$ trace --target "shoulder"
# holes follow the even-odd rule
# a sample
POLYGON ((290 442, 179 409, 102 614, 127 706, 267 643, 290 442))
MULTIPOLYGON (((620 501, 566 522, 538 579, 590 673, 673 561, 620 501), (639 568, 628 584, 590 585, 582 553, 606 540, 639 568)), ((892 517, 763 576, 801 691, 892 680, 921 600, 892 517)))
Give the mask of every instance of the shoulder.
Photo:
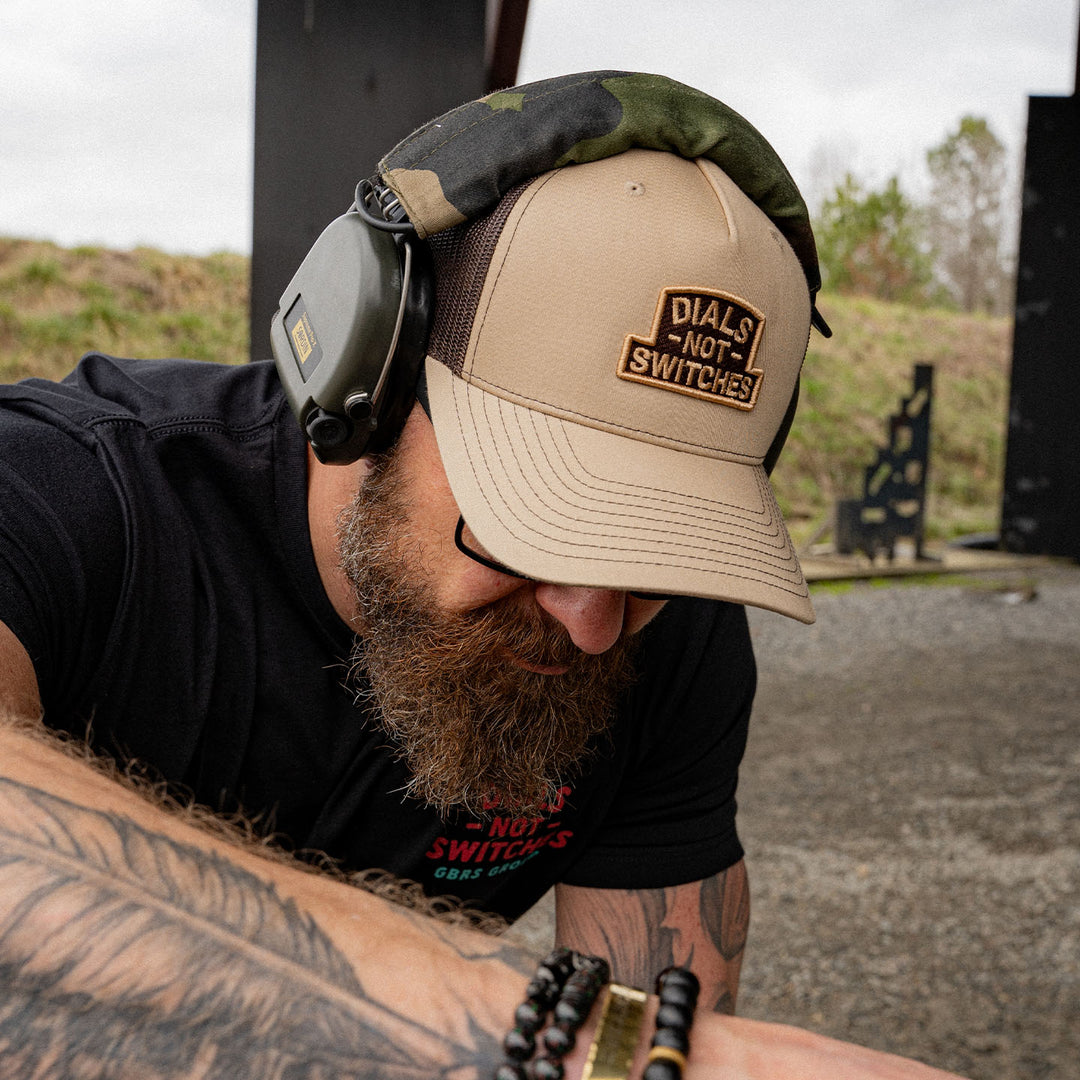
POLYGON ((274 441, 287 408, 271 363, 230 366, 180 360, 126 360, 93 353, 85 356, 70 374, 58 382, 34 378, 0 387, 0 472, 24 492, 24 501, 37 494, 58 508, 99 504, 104 512, 122 476, 139 476, 140 491, 151 483, 155 460, 164 471, 184 467, 194 440, 205 446, 207 438, 212 440, 214 460, 233 454, 232 448, 255 442, 274 441))
POLYGON ((285 402, 271 362, 231 365, 176 359, 123 359, 90 352, 63 381, 32 379, 0 387, 0 422, 7 427, 29 418, 58 427, 89 430, 105 424, 135 423, 153 432, 180 423, 196 421, 238 429, 264 422, 285 402))

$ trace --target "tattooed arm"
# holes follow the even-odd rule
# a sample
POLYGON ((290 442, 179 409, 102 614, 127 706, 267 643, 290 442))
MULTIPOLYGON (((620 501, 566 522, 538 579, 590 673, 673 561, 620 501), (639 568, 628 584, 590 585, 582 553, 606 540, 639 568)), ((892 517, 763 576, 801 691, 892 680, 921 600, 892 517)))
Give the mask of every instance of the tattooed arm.
POLYGON ((430 922, 338 882, 224 844, 169 815, 33 736, 4 725, 0 737, 0 1073, 14 1077, 120 1076, 165 1078, 310 1077, 482 1077, 499 1057, 499 1042, 534 961, 490 937, 430 922))
MULTIPOLYGON (((316 1080, 359 1078, 487 1080, 501 1056, 498 1044, 535 961, 493 938, 433 923, 345 885, 226 845, 142 802, 137 796, 32 736, 0 723, 0 1074, 12 1080, 182 1080, 239 1080, 270 1077, 316 1080)), ((782 1026, 700 1013, 685 1080, 945 1080, 947 1075, 914 1063, 782 1026)), ((595 1022, 592 1018, 567 1061, 566 1077, 579 1078, 595 1022)), ((647 1019, 631 1077, 640 1077, 650 1026, 647 1019)))
POLYGON ((58 1080, 66 1077, 231 1080, 248 1077, 389 1077, 395 1080, 437 1076, 474 1080, 489 1075, 500 1054, 500 1039, 536 961, 492 937, 434 922, 284 859, 272 860, 197 826, 147 800, 47 735, 35 719, 41 710, 33 667, 14 635, 0 622, 0 1074, 17 1080, 58 1080))
MULTIPOLYGON (((295 864, 271 860, 172 815, 48 740, 36 723, 36 684, 32 684, 19 721, 0 720, 0 1074, 12 1080, 240 1080, 271 1077, 311 1080, 362 1078, 488 1080, 501 1057, 501 1041, 536 959, 491 937, 438 923, 295 864)), ((685 1080, 858 1080, 943 1080, 946 1075, 906 1061, 777 1025, 700 1014, 685 1080)), ((13 703, 34 675, 24 654, 3 648, 5 631, 0 623, 0 702, 13 703)), ((594 1014, 566 1062, 568 1080, 578 1080, 596 1022, 594 1014)), ((640 1078, 650 1033, 647 1019, 631 1076, 640 1078)))
POLYGON ((591 889, 559 885, 556 890, 557 940, 563 944, 607 957, 612 962, 614 977, 630 985, 650 987, 656 973, 673 964, 691 966, 702 982, 701 1005, 722 1013, 733 1014, 749 920, 749 892, 745 865, 741 861, 728 870, 699 882, 669 888, 641 890, 591 889))

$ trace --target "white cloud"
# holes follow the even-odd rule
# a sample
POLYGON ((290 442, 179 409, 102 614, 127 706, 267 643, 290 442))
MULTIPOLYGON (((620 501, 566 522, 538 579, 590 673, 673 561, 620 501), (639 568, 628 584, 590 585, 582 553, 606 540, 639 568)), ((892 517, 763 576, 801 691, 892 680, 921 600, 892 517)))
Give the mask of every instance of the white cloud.
POLYGON ((179 0, 168 5, 134 1, 41 4, 7 0, 0 12, 0 96, 8 103, 0 140, 0 232, 46 236, 64 243, 101 242, 123 247, 145 242, 175 250, 247 249, 250 243, 251 187, 251 132, 254 85, 254 0, 179 0))
MULTIPOLYGON (((710 92, 749 117, 773 143, 801 183, 809 183, 823 148, 844 149, 855 172, 876 183, 895 172, 915 184, 926 149, 942 139, 965 112, 986 116, 1018 160, 1029 93, 1068 94, 1073 88, 1079 0, 834 0, 817 6, 800 0, 531 0, 520 78, 524 81, 570 71, 609 67, 661 72, 710 92)), ((173 250, 248 249, 250 242, 255 0, 4 0, 0 5, 0 233, 45 236, 67 243, 101 241, 117 247, 143 242, 173 250)))
POLYGON ((852 167, 872 181, 920 167, 925 150, 941 140, 966 112, 987 116, 1002 140, 1017 146, 1022 140, 1028 93, 1071 93, 1078 12, 1077 0, 905 0, 835 0, 817 5, 798 0, 668 0, 662 5, 643 0, 531 0, 521 75, 531 79, 567 71, 609 67, 658 72, 685 81, 720 98, 751 120, 775 146, 798 180, 807 174, 817 148, 825 143, 856 148, 852 167))

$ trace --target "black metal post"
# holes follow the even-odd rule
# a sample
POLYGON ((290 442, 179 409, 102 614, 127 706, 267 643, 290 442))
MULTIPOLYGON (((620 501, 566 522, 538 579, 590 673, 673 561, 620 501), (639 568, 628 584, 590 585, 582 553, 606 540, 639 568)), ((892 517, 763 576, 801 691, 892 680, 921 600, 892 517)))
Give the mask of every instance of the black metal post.
POLYGON ((398 0, 386 4, 348 0, 259 0, 257 20, 253 242, 251 276, 251 357, 257 359, 269 356, 269 326, 280 294, 325 224, 348 209, 357 180, 372 174, 380 156, 423 121, 486 92, 486 0, 398 0))
POLYGON ((1002 547, 1015 553, 1060 555, 1080 559, 1080 192, 1077 179, 1080 160, 1080 97, 1031 97, 1030 101, 1017 281, 1016 310, 1001 529, 1002 547))

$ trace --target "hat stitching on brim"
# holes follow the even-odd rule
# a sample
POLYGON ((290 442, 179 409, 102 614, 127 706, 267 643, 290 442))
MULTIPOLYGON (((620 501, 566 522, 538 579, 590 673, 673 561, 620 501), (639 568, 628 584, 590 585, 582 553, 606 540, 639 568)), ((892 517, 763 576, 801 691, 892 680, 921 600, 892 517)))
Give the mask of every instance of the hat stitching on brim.
MULTIPOLYGON (((551 447, 558 452, 567 476, 573 476, 571 464, 577 467, 585 478, 572 477, 580 486, 574 494, 583 491, 597 492, 599 497, 617 506, 623 505, 645 510, 648 500, 660 504, 654 509, 665 513, 663 521, 666 528, 671 527, 673 515, 683 518, 689 526, 702 526, 704 536, 710 534, 719 514, 735 522, 764 541, 774 537, 786 546, 786 537, 779 529, 773 528, 779 519, 773 516, 771 502, 766 498, 767 484, 762 476, 755 477, 762 499, 760 515, 736 503, 694 494, 689 495, 661 488, 630 484, 617 480, 609 480, 590 471, 578 458, 572 446, 566 446, 565 451, 573 461, 567 462, 561 446, 553 442, 551 447), (617 489, 611 485, 618 485, 637 501, 621 503, 612 497, 617 489), (695 514, 690 511, 696 507, 713 512, 707 514, 695 514), (609 487, 599 486, 606 481, 609 487)), ((714 530, 721 535, 728 535, 720 530, 714 530)), ((577 509, 589 509, 585 505, 577 509)))
POLYGON ((689 450, 697 456, 712 458, 750 467, 762 463, 763 455, 740 454, 736 451, 716 450, 701 446, 700 442, 685 440, 669 436, 659 436, 649 429, 625 424, 613 424, 585 412, 555 407, 538 399, 526 397, 499 383, 469 373, 458 377, 475 386, 513 404, 573 423, 585 424, 612 434, 639 438, 657 445, 682 451, 689 450))
MULTIPOLYGON (((561 427, 549 425, 551 438, 548 445, 537 431, 537 442, 550 468, 546 470, 537 469, 537 478, 546 483, 544 473, 557 471, 571 479, 578 487, 567 487, 567 504, 578 510, 589 511, 590 505, 573 501, 587 492, 595 494, 591 506, 608 502, 614 507, 630 507, 634 510, 617 509, 606 512, 604 518, 621 514, 641 520, 640 511, 664 512, 664 525, 669 528, 673 514, 686 519, 689 526, 703 525, 707 534, 718 513, 758 529, 761 537, 779 536, 779 532, 767 528, 767 504, 763 504, 759 522, 752 511, 733 503, 697 495, 687 495, 661 488, 633 484, 600 476, 593 472, 579 459, 572 446, 563 444, 561 427), (557 464, 548 455, 549 444, 551 450, 560 455, 557 464), (627 498, 621 502, 617 497, 621 488, 627 498), (696 505, 709 514, 691 512, 696 505), (658 505, 649 508, 650 501, 658 505)), ((532 448, 527 446, 525 450, 535 465, 532 448)), ((541 421, 535 414, 531 418, 534 426, 541 421)), ((570 519, 585 522, 587 518, 575 519, 571 514, 566 514, 570 519)), ((553 496, 559 496, 555 489, 547 485, 553 496)), ((534 488, 529 489, 540 498, 542 494, 534 488)), ((564 513, 559 508, 548 506, 558 513, 564 513)))
MULTIPOLYGON (((671 542, 670 520, 666 531, 656 531, 667 538, 669 549, 678 549, 678 560, 641 559, 637 551, 629 552, 610 545, 612 525, 608 524, 606 538, 609 542, 603 546, 576 541, 573 550, 567 551, 566 547, 557 543, 559 539, 522 520, 511 504, 512 500, 504 500, 501 508, 496 508, 488 499, 477 469, 477 462, 470 457, 469 464, 483 499, 502 525, 515 539, 529 547, 572 561, 597 561, 662 568, 683 565, 688 559, 702 564, 705 570, 713 569, 732 578, 762 583, 761 571, 753 575, 740 572, 740 565, 748 561, 759 565, 770 580, 770 587, 801 597, 807 594, 804 586, 795 587, 783 577, 785 568, 790 567, 790 573, 799 574, 797 559, 790 556, 770 564, 761 558, 761 549, 739 541, 741 537, 725 534, 721 543, 728 548, 733 548, 740 553, 741 564, 727 563, 720 556, 715 541, 709 545, 706 537, 700 537, 701 543, 695 545, 681 541, 671 542), (582 548, 601 548, 602 554, 582 554, 582 548), (692 554, 694 546, 708 550, 708 556, 692 554), (550 547, 538 542, 536 538, 549 541, 554 545, 550 547), (519 531, 513 528, 506 515, 520 526, 519 531), (527 530, 530 535, 527 539, 520 530, 527 530)), ((502 484, 487 460, 487 449, 481 442, 478 446, 491 482, 499 492, 502 484)), ((460 425, 462 420, 460 396, 455 385, 455 410, 460 425)), ((781 541, 786 553, 790 553, 786 540, 786 531, 777 531, 774 535, 781 541)), ((632 534, 628 529, 627 539, 641 540, 641 529, 639 524, 632 534)), ((508 441, 511 433, 505 428, 505 410, 499 409, 504 421, 502 425, 508 441)), ((582 521, 562 511, 555 510, 569 521, 582 521)), ((539 494, 532 486, 527 485, 528 494, 535 499, 539 494)), ((767 483, 763 478, 759 480, 759 490, 768 491, 767 483)), ((472 412, 472 396, 466 392, 468 409, 472 412)), ((685 538, 687 542, 697 538, 691 534, 685 538)), ((778 515, 775 519, 782 527, 782 520, 778 515)), ((551 425, 561 432, 561 425, 551 425)), ((626 503, 629 509, 635 504, 626 503)), ((544 520, 543 525, 552 526, 544 520)))

